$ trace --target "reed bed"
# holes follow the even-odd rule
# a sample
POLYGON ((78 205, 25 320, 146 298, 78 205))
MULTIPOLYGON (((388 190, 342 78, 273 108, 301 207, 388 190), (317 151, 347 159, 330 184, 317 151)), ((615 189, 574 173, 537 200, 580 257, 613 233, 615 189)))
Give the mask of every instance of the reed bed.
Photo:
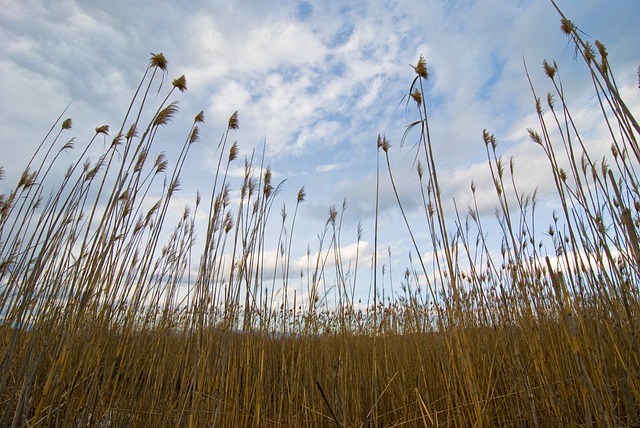
POLYGON ((407 98, 418 114, 405 135, 419 134, 417 172, 433 258, 427 263, 398 193, 387 137, 378 136, 378 180, 390 180, 415 251, 393 299, 381 299, 378 254, 374 254, 369 305, 362 309, 355 300, 358 272, 357 261, 344 260, 339 244, 343 209, 331 208, 315 254, 308 253, 308 268, 301 285, 289 283, 296 215, 306 196, 304 187, 298 193, 291 215, 280 211, 276 261, 266 261, 266 232, 280 188, 264 160, 252 155, 244 159, 245 175, 239 184, 240 200, 232 206, 230 166, 240 161, 237 144, 231 142, 240 125, 237 112, 231 116, 218 144, 219 162, 206 196, 199 195, 174 226, 167 223, 169 208, 192 145, 197 144, 204 114, 196 115, 176 160, 155 152, 154 142, 178 111, 175 96, 186 89, 186 77, 180 76, 157 104, 149 100, 168 71, 163 54, 154 54, 118 130, 100 126, 61 180, 51 178, 64 153, 77 149, 65 141, 73 122, 61 117, 45 138, 13 190, 0 198, 0 427, 67 426, 340 426, 640 426, 640 345, 638 341, 640 258, 638 235, 640 216, 638 123, 621 98, 603 44, 586 42, 575 26, 560 11, 564 31, 583 58, 602 109, 602 123, 610 130, 611 158, 592 159, 576 126, 555 63, 543 63, 554 91, 543 99, 530 87, 540 124, 528 134, 546 155, 562 207, 545 226, 535 225, 536 194, 522 194, 513 178, 514 163, 505 164, 497 150, 497 139, 487 130, 482 137, 495 187, 501 248, 490 248, 476 204, 467 214, 446 218, 426 105, 427 65, 420 57, 407 98), (196 210, 208 213, 201 250, 195 251, 196 210), (85 160, 86 154, 107 137, 111 142, 95 161, 85 160), (542 234, 554 242, 551 248, 542 244, 542 234))

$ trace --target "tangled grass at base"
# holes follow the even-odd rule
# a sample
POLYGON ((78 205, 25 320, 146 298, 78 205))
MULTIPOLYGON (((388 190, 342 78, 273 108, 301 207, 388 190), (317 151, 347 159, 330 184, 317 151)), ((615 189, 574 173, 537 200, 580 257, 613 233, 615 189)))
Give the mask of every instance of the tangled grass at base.
MULTIPOLYGON (((154 154, 154 139, 177 112, 174 93, 186 90, 186 78, 179 77, 159 105, 150 106, 147 96, 168 70, 164 56, 154 55, 119 129, 100 127, 56 188, 48 188, 50 170, 73 145, 60 143, 73 124, 67 118, 44 140, 14 189, 0 200, 0 427, 83 426, 338 426, 638 426, 640 394, 639 292, 640 274, 639 125, 620 97, 602 43, 587 44, 575 26, 563 16, 562 29, 574 43, 592 78, 611 140, 611 158, 595 161, 588 154, 564 98, 558 67, 545 62, 544 69, 556 91, 544 100, 531 88, 540 123, 528 134, 546 155, 562 206, 546 233, 553 238, 553 248, 542 247, 534 231, 535 195, 522 195, 496 150, 496 137, 485 131, 488 166, 494 179, 502 239, 501 258, 487 246, 477 208, 472 206, 467 220, 445 219, 425 100, 428 69, 420 58, 408 98, 417 107, 418 119, 409 126, 420 131, 418 172, 434 258, 427 267, 400 199, 396 199, 418 256, 404 278, 403 294, 393 301, 378 300, 376 274, 372 283, 374 304, 362 312, 354 303, 355 272, 349 272, 338 247, 342 211, 331 210, 307 279, 307 301, 274 301, 275 278, 265 277, 265 228, 279 189, 262 162, 248 157, 238 205, 231 205, 228 171, 238 156, 238 146, 228 143, 230 134, 239 130, 238 113, 232 115, 219 143, 220 157, 208 197, 198 196, 193 210, 186 210, 166 242, 160 243, 167 214, 191 145, 196 143, 205 115, 197 114, 177 160, 154 154), (208 212, 203 254, 193 254, 197 209, 208 212), (83 159, 94 142, 108 135, 115 135, 103 154, 93 163, 83 159), (322 289, 325 276, 336 278, 337 301, 328 306, 322 289), (335 258, 335 272, 325 272, 325 259, 335 258), (139 120, 152 112, 145 127, 139 120)), ((284 215, 276 269, 282 273, 281 294, 288 296, 289 261, 297 210, 306 197, 302 188, 290 220, 284 215)), ((398 197, 387 139, 378 137, 379 180, 389 178, 398 197)))

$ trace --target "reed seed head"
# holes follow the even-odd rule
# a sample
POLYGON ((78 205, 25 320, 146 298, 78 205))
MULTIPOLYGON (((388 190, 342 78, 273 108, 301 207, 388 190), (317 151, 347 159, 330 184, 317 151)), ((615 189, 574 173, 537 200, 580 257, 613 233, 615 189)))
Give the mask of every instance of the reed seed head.
POLYGON ((416 88, 412 94, 411 92, 411 96, 414 100, 418 106, 421 106, 422 100, 422 96, 419 90, 417 89, 416 88))
POLYGON ((542 138, 540 138, 540 134, 534 130, 530 128, 526 130, 529 134, 529 137, 534 143, 542 145, 542 138))
POLYGON ((569 35, 570 35, 574 32, 575 28, 574 24, 568 19, 562 17, 561 22, 561 30, 564 34, 569 35))
POLYGON ((191 144, 199 140, 199 128, 196 126, 195 126, 192 131, 189 138, 189 144, 191 144))
POLYGON ((485 129, 483 131, 483 139, 485 143, 487 147, 490 143, 494 152, 497 146, 497 141, 494 135, 490 133, 485 129))
POLYGON ((225 217, 224 224, 224 229, 225 233, 229 233, 233 228, 234 223, 230 212, 227 212, 225 217))
POLYGON ((231 116, 229 119, 228 124, 228 129, 239 130, 239 126, 238 111, 236 110, 231 116))
POLYGON ((239 152, 238 143, 236 142, 234 142, 231 147, 229 153, 229 157, 228 159, 229 163, 233 161, 237 158, 239 152))
POLYGON ((298 192, 297 197, 297 203, 300 203, 304 201, 306 196, 305 188, 303 185, 298 192))
POLYGON ((597 41, 596 39, 595 44, 602 58, 604 59, 608 57, 608 53, 604 44, 598 40, 597 41))
POLYGON ((387 139, 383 134, 381 143, 379 143, 379 147, 387 154, 390 147, 390 144, 387 139))
POLYGON ((62 123, 61 127, 63 130, 67 130, 72 128, 72 119, 70 118, 66 118, 62 123))
POLYGON ((553 80, 556 72, 556 68, 555 67, 550 65, 545 59, 543 62, 543 68, 547 76, 553 80))
POLYGON ((153 126, 163 126, 170 122, 175 114, 178 112, 178 102, 174 101, 158 113, 153 122, 153 126))
POLYGON ((156 172, 156 174, 165 172, 168 166, 168 161, 165 154, 164 153, 160 153, 156 158, 154 165, 156 172))
POLYGON ((595 51, 592 45, 588 42, 586 42, 585 45, 585 49, 584 56, 587 63, 590 64, 595 60, 595 51))
POLYGON ((176 177, 175 179, 171 181, 168 187, 167 196, 169 199, 180 187, 180 182, 179 177, 176 177))
POLYGON ((30 172, 29 168, 26 168, 23 172, 20 178, 17 186, 18 188, 22 187, 27 188, 31 187, 35 182, 35 179, 37 175, 37 171, 30 173, 30 172))
POLYGON ((153 53, 151 53, 150 63, 150 67, 153 67, 158 68, 164 71, 166 71, 168 63, 168 62, 162 53, 157 54, 153 53))
POLYGON ((140 152, 138 156, 138 159, 135 166, 134 167, 134 171, 137 172, 141 171, 146 161, 148 154, 148 148, 143 148, 140 152))
POLYGON ((560 168, 558 173, 560 178, 563 182, 566 182, 567 178, 567 174, 565 170, 562 168, 560 168))
POLYGON ((329 210, 329 217, 328 222, 335 224, 338 212, 335 206, 331 206, 329 210))
POLYGON ((112 142, 111 147, 115 147, 121 144, 122 140, 122 136, 123 137, 121 133, 119 133, 113 138, 112 142))
POLYGON ((181 75, 181 76, 173 80, 172 85, 176 88, 182 92, 184 92, 187 90, 187 86, 186 79, 185 75, 181 75))
POLYGON ((604 44, 596 39, 595 44, 601 57, 601 61, 600 66, 602 69, 606 74, 609 68, 608 65, 608 53, 604 44))
POLYGON ((103 125, 96 128, 95 129, 96 134, 101 134, 108 135, 109 127, 108 125, 103 125))
POLYGON ((551 110, 554 110, 555 102, 553 94, 550 91, 547 95, 547 104, 551 110))
POLYGON ((428 79, 429 75, 426 63, 426 61, 422 55, 421 55, 417 64, 414 68, 415 72, 421 77, 425 79, 428 79))
POLYGON ((133 123, 130 127, 125 136, 127 140, 128 140, 136 136, 137 136, 137 124, 135 123, 133 123))
POLYGON ((204 113, 205 112, 201 111, 195 116, 194 122, 197 123, 204 123, 205 119, 204 113))

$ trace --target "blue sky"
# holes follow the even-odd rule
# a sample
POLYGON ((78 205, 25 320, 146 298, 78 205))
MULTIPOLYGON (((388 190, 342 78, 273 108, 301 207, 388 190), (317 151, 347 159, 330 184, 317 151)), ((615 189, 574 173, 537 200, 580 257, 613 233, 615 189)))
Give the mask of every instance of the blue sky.
MULTIPOLYGON (((180 214, 185 204, 192 204, 197 190, 207 193, 217 155, 215 148, 229 116, 238 109, 241 129, 234 134, 244 156, 266 144, 266 161, 273 168, 275 181, 286 179, 279 201, 292 211, 298 189, 304 185, 308 196, 301 208, 294 249, 302 260, 308 244, 314 249, 331 207, 347 199, 342 245, 353 249, 358 221, 364 226, 362 262, 368 265, 373 248, 376 136, 384 132, 392 144, 391 154, 402 197, 414 222, 420 222, 417 182, 411 149, 412 135, 404 147, 399 147, 406 124, 416 120, 416 112, 400 103, 414 76, 411 66, 423 54, 430 70, 427 101, 443 194, 450 210, 454 197, 465 214, 471 180, 476 182, 482 213, 491 223, 495 201, 486 166, 482 129, 495 133, 501 154, 515 158, 521 190, 539 189, 541 216, 549 217, 554 201, 542 151, 528 140, 526 128, 535 127, 534 106, 522 64, 524 56, 539 94, 545 94, 551 88, 542 71, 542 59, 556 60, 575 113, 596 154, 605 155, 609 144, 598 139, 599 130, 589 77, 559 27, 560 18, 549 1, 479 0, 364 1, 135 1, 72 1, 0 0, 0 161, 8 177, 0 186, 3 193, 14 184, 36 145, 66 105, 73 102, 65 115, 74 119, 73 135, 79 144, 90 139, 96 126, 119 124, 152 53, 162 52, 169 61, 168 80, 186 74, 188 91, 178 96, 181 113, 159 138, 157 148, 175 156, 195 114, 204 109, 206 120, 199 143, 193 147, 174 208, 180 214)), ((640 93, 637 84, 640 3, 636 0, 557 0, 566 15, 589 36, 605 43, 623 96, 634 113, 640 113, 640 93)), ((405 266, 410 247, 391 191, 383 178, 380 221, 380 252, 391 248, 396 265, 405 266)), ((423 255, 430 252, 425 238, 423 255)))

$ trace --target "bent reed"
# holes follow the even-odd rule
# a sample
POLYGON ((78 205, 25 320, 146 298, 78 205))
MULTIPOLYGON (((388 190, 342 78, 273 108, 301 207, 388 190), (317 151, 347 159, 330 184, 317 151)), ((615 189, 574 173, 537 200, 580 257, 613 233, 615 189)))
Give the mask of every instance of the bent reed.
POLYGON ((417 172, 433 258, 424 258, 398 191, 386 136, 378 136, 378 181, 389 178, 416 252, 393 299, 381 299, 378 254, 373 255, 370 305, 361 310, 355 297, 359 259, 345 261, 339 244, 344 209, 331 208, 315 254, 308 253, 308 270, 302 279, 303 293, 289 282, 292 241, 298 208, 306 200, 305 188, 299 190, 292 216, 282 209, 276 261, 267 261, 266 227, 282 184, 272 182, 272 171, 253 155, 246 158, 237 203, 232 203, 229 168, 238 161, 238 145, 230 142, 240 126, 237 112, 231 116, 218 144, 219 158, 208 198, 199 194, 168 235, 166 220, 191 146, 198 142, 204 114, 196 115, 175 161, 154 153, 154 142, 179 110, 173 96, 187 89, 185 76, 178 78, 158 105, 150 105, 150 97, 168 72, 163 54, 154 54, 118 130, 101 125, 61 180, 51 178, 64 153, 73 151, 75 142, 61 143, 73 125, 71 119, 60 120, 44 139, 13 190, 0 198, 0 427, 77 426, 310 426, 364 427, 369 426, 639 426, 640 379, 639 306, 640 260, 639 125, 621 98, 602 43, 588 43, 574 24, 562 15, 561 26, 584 61, 610 133, 611 158, 593 160, 575 124, 555 62, 543 64, 555 92, 542 99, 530 86, 540 126, 528 134, 546 155, 562 206, 546 227, 534 224, 536 194, 522 194, 513 178, 514 162, 506 164, 497 152, 497 139, 487 130, 482 136, 495 189, 502 248, 490 248, 475 197, 466 217, 445 218, 435 152, 430 133, 425 87, 429 74, 423 57, 418 61, 407 99, 419 116, 406 130, 419 134, 417 172), (194 254, 197 209, 207 213, 202 253, 194 254), (95 162, 85 160, 86 154, 109 137, 110 143, 95 162), (551 249, 541 244, 540 229, 554 242, 551 249))

